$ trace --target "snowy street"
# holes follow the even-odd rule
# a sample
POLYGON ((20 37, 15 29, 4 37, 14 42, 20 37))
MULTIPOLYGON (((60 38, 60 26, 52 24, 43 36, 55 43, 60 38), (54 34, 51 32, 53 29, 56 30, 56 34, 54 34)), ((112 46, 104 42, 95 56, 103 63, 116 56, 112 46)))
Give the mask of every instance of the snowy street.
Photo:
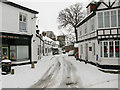
POLYGON ((38 62, 35 66, 35 69, 31 69, 30 66, 31 65, 20 66, 14 67, 15 69, 15 73, 14 75, 8 74, 10 75, 2 75, 2 88, 40 88, 118 88, 118 76, 119 75, 115 74, 104 73, 98 70, 98 68, 89 64, 86 64, 83 62, 76 61, 74 57, 72 56, 68 56, 66 53, 65 55, 61 55, 49 56, 44 57, 40 60, 38 62))
POLYGON ((47 71, 44 75, 41 80, 39 80, 36 84, 31 87, 32 88, 50 88, 54 87, 55 89, 55 87, 62 88, 78 88, 82 87, 79 80, 80 80, 78 76, 76 76, 76 68, 68 59, 63 56, 59 56, 55 59, 57 60, 56 63, 53 64, 47 71))

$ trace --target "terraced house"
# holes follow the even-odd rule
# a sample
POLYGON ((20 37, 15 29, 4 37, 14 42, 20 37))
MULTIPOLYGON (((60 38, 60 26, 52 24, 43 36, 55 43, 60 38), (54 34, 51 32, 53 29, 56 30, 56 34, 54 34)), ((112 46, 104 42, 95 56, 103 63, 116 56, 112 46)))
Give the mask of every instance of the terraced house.
POLYGON ((40 40, 37 36, 36 38, 36 14, 38 14, 38 12, 34 10, 28 8, 17 4, 9 1, 1 1, 0 4, 0 41, 2 41, 0 45, 0 59, 10 59, 14 64, 18 63, 23 62, 27 63, 33 61, 37 61, 38 59, 38 54, 37 50, 40 45, 40 40))
POLYGON ((120 65, 120 29, 120 0, 101 0, 98 2, 91 2, 87 7, 87 16, 79 23, 77 28, 78 32, 78 36, 79 52, 79 58, 86 61, 95 63, 102 65, 120 65))

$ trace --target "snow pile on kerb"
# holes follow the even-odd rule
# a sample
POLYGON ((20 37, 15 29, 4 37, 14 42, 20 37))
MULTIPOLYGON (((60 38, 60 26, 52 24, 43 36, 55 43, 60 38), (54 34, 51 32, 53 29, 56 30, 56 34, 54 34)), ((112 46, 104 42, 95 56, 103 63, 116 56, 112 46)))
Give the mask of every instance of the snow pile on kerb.
POLYGON ((45 56, 47 57, 43 57, 43 59, 39 60, 37 64, 35 65, 35 69, 33 69, 32 70, 31 65, 18 66, 14 67, 15 71, 15 74, 13 75, 10 74, 6 75, 2 75, 2 88, 27 88, 29 87, 38 81, 44 74, 48 69, 54 62, 55 58, 54 60, 54 56, 45 56))
POLYGON ((67 56, 66 58, 74 64, 72 65, 75 65, 77 70, 76 72, 77 76, 81 77, 80 78, 81 83, 82 81, 82 87, 85 88, 118 88, 118 74, 112 74, 106 73, 99 71, 97 67, 89 64, 86 64, 83 62, 76 61, 74 58, 70 57, 68 58, 67 56))

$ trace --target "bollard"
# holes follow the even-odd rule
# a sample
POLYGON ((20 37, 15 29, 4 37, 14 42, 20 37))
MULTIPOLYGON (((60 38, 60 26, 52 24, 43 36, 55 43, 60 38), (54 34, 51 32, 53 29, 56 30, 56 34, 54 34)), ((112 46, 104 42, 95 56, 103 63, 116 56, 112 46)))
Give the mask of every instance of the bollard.
POLYGON ((12 76, 14 73, 14 69, 12 69, 11 72, 12 76))
POLYGON ((35 62, 32 62, 31 67, 31 68, 35 68, 34 63, 35 62))

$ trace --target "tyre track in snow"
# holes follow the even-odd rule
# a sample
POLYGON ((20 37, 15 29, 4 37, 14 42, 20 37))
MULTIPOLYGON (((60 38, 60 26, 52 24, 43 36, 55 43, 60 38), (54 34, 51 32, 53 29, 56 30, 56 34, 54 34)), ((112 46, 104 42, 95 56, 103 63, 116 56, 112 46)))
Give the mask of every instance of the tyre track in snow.
POLYGON ((62 72, 63 76, 62 74, 62 80, 60 84, 59 88, 82 88, 82 83, 80 82, 80 78, 76 76, 76 72, 75 74, 76 70, 75 66, 69 61, 65 59, 68 59, 63 57, 62 57, 63 61, 63 74, 62 72))
POLYGON ((80 83, 80 78, 77 77, 75 73, 76 72, 76 68, 75 67, 71 62, 67 60, 68 59, 64 57, 66 56, 61 55, 57 57, 56 58, 56 62, 50 67, 39 81, 29 88, 82 88, 82 83, 80 83))
MULTIPOLYGON (((52 86, 56 83, 55 80, 56 77, 60 69, 61 64, 60 63, 58 60, 57 62, 50 67, 39 81, 29 88, 48 88, 52 86)), ((58 57, 55 59, 57 60, 60 58, 58 57)))

